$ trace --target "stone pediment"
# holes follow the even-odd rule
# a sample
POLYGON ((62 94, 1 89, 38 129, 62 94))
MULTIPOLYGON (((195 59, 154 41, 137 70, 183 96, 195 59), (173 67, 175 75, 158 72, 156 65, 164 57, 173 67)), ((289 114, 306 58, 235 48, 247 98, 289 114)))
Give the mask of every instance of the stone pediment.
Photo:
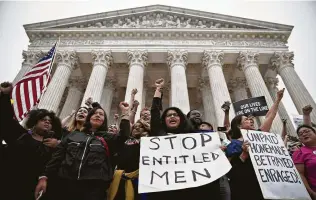
POLYGON ((72 29, 70 30, 79 29, 141 29, 145 28, 160 29, 216 29, 226 30, 229 29, 247 29, 281 31, 290 31, 294 28, 291 26, 255 20, 236 17, 193 10, 174 7, 159 5, 154 5, 152 6, 142 7, 108 12, 82 16, 33 24, 25 25, 26 31, 33 30, 72 29))

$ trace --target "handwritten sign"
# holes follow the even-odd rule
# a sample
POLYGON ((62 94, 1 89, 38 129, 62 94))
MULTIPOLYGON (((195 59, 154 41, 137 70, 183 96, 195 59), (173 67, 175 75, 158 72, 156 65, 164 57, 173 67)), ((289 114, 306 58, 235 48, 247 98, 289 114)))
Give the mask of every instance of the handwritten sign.
POLYGON ((245 141, 247 139, 250 143, 249 154, 262 192, 265 199, 302 199, 311 200, 297 170, 280 136, 276 134, 257 131, 247 130, 241 130, 245 141))
POLYGON ((261 116, 265 116, 269 109, 268 107, 264 96, 260 96, 262 97, 256 97, 243 100, 236 102, 233 103, 236 115, 244 115, 261 116))
POLYGON ((211 183, 227 173, 232 168, 224 153, 220 149, 220 143, 219 134, 212 132, 214 133, 204 133, 180 134, 158 137, 142 137, 141 141, 139 177, 139 193, 146 193, 181 189, 195 187, 211 183))

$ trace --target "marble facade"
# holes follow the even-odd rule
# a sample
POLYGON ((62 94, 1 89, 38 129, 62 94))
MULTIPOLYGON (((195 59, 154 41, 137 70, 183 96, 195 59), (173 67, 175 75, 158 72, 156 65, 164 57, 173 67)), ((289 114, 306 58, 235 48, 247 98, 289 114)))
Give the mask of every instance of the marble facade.
MULTIPOLYGON (((63 118, 74 109, 78 108, 86 98, 91 97, 105 108, 108 116, 113 117, 118 110, 118 103, 123 100, 129 101, 131 90, 136 87, 138 91, 136 98, 140 103, 140 107, 150 106, 153 95, 154 81, 158 78, 164 78, 166 82, 166 87, 164 91, 163 107, 176 106, 182 109, 185 113, 192 109, 197 109, 204 113, 205 120, 217 126, 222 126, 224 114, 220 107, 226 101, 234 102, 251 97, 265 96, 269 107, 273 104, 277 92, 278 74, 282 79, 299 113, 302 107, 310 103, 316 109, 316 104, 295 71, 293 63, 294 54, 288 50, 287 41, 293 28, 292 26, 241 18, 218 14, 161 5, 149 6, 89 15, 25 25, 25 29, 30 41, 29 49, 23 53, 24 61, 20 72, 16 77, 15 81, 28 71, 40 54, 49 50, 54 43, 60 38, 60 40, 51 82, 38 107, 55 111, 63 118)), ((280 134, 282 128, 281 117, 290 120, 285 107, 281 105, 277 116, 271 130, 280 134)), ((311 115, 313 121, 316 121, 316 110, 311 115)), ((290 131, 294 131, 293 126, 288 122, 290 131)), ((235 117, 232 110, 230 118, 235 117)))

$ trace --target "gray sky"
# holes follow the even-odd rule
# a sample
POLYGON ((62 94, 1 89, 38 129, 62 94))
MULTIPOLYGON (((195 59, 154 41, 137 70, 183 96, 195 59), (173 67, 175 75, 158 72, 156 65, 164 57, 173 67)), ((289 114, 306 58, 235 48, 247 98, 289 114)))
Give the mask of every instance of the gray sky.
MULTIPOLYGON (((289 47, 295 54, 294 62, 296 71, 315 100, 316 100, 316 66, 316 2, 272 1, 260 1, 252 0, 248 1, 226 0, 146 0, 117 0, 111 1, 93 0, 71 1, 65 2, 59 1, 31 2, 9 2, 0 0, 0 55, 1 65, 0 82, 7 81, 12 81, 21 67, 22 59, 22 50, 27 50, 28 40, 22 25, 26 24, 77 16, 115 10, 156 4, 160 4, 174 6, 242 17, 291 25, 293 25, 294 29, 289 40, 289 47)), ((287 109, 290 114, 298 114, 287 92, 283 101, 287 109)), ((282 80, 279 87, 283 87, 282 80)))

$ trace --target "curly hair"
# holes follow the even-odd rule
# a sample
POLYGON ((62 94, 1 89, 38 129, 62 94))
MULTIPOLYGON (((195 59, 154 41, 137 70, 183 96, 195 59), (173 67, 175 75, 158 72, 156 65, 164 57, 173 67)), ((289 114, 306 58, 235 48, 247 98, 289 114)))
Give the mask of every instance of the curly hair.
POLYGON ((52 131, 53 131, 56 137, 60 137, 62 134, 62 128, 60 119, 56 116, 54 112, 51 112, 45 109, 34 109, 36 110, 31 110, 28 115, 28 118, 25 125, 27 129, 32 129, 38 122, 40 120, 47 116, 51 118, 52 122, 51 123, 52 127, 52 131))

